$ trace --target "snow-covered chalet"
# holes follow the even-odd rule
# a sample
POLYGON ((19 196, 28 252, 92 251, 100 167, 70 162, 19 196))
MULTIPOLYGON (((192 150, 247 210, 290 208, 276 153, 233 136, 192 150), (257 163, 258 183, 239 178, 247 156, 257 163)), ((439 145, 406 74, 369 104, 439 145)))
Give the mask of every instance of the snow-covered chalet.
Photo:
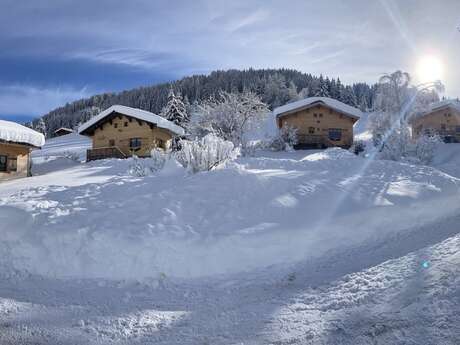
POLYGON ((44 135, 29 128, 13 122, 2 120, 0 120, 0 181, 20 177, 31 176, 31 164, 30 153, 32 149, 39 148, 44 145, 45 141, 44 135))
POLYGON ((274 109, 273 111, 278 129, 289 126, 297 129, 298 144, 294 148, 317 148, 338 147, 349 148, 353 143, 353 127, 362 115, 362 112, 358 109, 331 98, 325 97, 310 97, 274 109))
POLYGON ((428 110, 413 117, 410 121, 412 129, 412 135, 415 140, 422 135, 438 135, 447 143, 460 143, 460 102, 457 100, 444 100, 442 101, 431 104, 428 110))
POLYGON ((114 105, 92 118, 88 121, 80 126, 78 130, 79 134, 87 136, 92 139, 92 149, 87 150, 87 161, 108 158, 123 158, 135 155, 141 157, 150 156, 150 153, 153 148, 158 148, 166 150, 170 148, 173 137, 185 134, 183 128, 160 116, 144 110, 120 105, 114 105))

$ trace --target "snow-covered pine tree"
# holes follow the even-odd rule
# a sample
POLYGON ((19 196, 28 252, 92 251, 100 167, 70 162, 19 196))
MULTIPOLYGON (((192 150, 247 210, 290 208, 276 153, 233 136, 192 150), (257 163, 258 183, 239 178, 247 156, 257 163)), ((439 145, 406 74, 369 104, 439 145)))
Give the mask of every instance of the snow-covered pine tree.
POLYGON ((39 132, 43 134, 45 137, 46 139, 47 135, 47 128, 45 123, 43 119, 44 118, 40 118, 37 124, 34 129, 39 132))
POLYGON ((315 89, 314 96, 319 97, 327 97, 331 96, 329 94, 328 86, 323 76, 321 74, 315 89))
POLYGON ((189 120, 189 116, 188 116, 186 107, 184 103, 180 94, 181 93, 175 94, 172 88, 171 88, 168 95, 168 101, 165 107, 162 110, 160 114, 168 120, 178 125, 183 127, 189 120))

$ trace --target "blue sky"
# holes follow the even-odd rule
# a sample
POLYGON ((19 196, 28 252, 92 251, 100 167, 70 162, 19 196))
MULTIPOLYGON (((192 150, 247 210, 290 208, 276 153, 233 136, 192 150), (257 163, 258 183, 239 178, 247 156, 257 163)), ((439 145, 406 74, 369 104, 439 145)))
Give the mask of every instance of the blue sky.
POLYGON ((460 53, 460 0, 427 1, 423 0, 344 0, 314 1, 236 0, 230 1, 208 0, 185 1, 173 0, 91 0, 48 0, 32 1, 0 0, 0 118, 20 121, 43 114, 59 105, 100 92, 117 91, 179 78, 190 74, 207 73, 215 69, 283 67, 293 68, 306 72, 337 77, 348 83, 359 81, 375 82, 382 73, 402 69, 415 74, 417 60, 426 55, 434 55, 442 61, 445 70, 443 79, 448 96, 460 96, 460 77, 458 57, 460 53))

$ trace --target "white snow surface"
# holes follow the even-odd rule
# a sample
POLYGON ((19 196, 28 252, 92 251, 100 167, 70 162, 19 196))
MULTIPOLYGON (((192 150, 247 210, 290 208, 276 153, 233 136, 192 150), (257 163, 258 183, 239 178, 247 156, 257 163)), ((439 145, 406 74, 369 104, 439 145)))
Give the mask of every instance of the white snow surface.
POLYGON ((36 147, 40 147, 44 145, 45 141, 44 135, 36 131, 24 126, 14 122, 4 120, 0 120, 0 140, 12 142, 28 144, 36 147))
POLYGON ((192 175, 160 172, 143 178, 130 176, 127 172, 133 160, 106 160, 72 165, 68 168, 28 179, 1 183, 0 216, 9 221, 0 223, 3 238, 12 239, 4 242, 2 259, 15 268, 46 276, 63 277, 119 279, 146 279, 162 273, 172 277, 191 278, 248 271, 276 264, 284 264, 322 255, 325 251, 354 244, 377 235, 391 234, 412 226, 414 219, 421 223, 456 211, 460 180, 432 168, 384 161, 368 161, 339 148, 318 152, 268 153, 259 157, 243 158, 214 171, 192 175))
POLYGON ((33 151, 32 154, 33 161, 32 170, 33 175, 40 175, 80 164, 86 160, 86 150, 91 149, 92 145, 91 138, 74 133, 71 133, 66 135, 48 139, 42 149, 33 151))
MULTIPOLYGON (((460 229, 460 179, 440 170, 457 160, 458 145, 447 145, 448 150, 433 164, 436 168, 359 158, 341 149, 282 153, 262 152, 255 157, 242 158, 210 172, 188 175, 171 159, 164 170, 147 177, 134 177, 126 174, 132 160, 107 160, 52 167, 40 156, 33 156, 45 168, 41 176, 0 183, 0 344, 378 344, 447 344, 456 345, 460 336, 460 229)), ((44 151, 56 161, 65 156, 58 147, 68 140, 78 152, 78 136, 68 135, 46 143, 44 151)))
POLYGON ((177 135, 184 135, 184 129, 170 121, 160 116, 150 112, 143 110, 126 106, 120 105, 113 105, 99 114, 95 116, 88 121, 81 125, 78 130, 78 133, 81 133, 102 119, 114 112, 130 116, 135 118, 141 120, 157 125, 158 127, 166 129, 177 135))
POLYGON ((331 108, 355 118, 359 119, 362 115, 362 112, 358 109, 354 107, 348 105, 337 100, 327 97, 310 97, 305 99, 304 99, 281 106, 274 109, 273 112, 275 116, 279 116, 283 114, 297 109, 301 109, 306 108, 318 102, 323 103, 331 108))

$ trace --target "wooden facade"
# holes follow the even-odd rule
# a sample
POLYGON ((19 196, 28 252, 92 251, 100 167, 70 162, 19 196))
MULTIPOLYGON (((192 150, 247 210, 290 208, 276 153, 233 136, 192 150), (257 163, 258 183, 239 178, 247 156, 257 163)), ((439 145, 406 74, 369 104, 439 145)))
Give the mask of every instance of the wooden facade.
POLYGON ((277 118, 277 126, 280 129, 286 126, 292 126, 298 130, 298 145, 294 148, 317 148, 338 147, 349 148, 353 143, 353 127, 358 118, 350 116, 330 107, 323 103, 318 103, 302 109, 296 109, 280 115, 277 118))
POLYGON ((0 144, 0 181, 5 180, 22 177, 31 176, 31 171, 30 156, 31 146, 23 144, 2 141, 0 144))
POLYGON ((436 108, 431 111, 416 117, 410 121, 413 139, 417 139, 422 135, 438 135, 447 143, 460 143, 460 111, 457 107, 447 104, 446 105, 438 108, 436 108))

